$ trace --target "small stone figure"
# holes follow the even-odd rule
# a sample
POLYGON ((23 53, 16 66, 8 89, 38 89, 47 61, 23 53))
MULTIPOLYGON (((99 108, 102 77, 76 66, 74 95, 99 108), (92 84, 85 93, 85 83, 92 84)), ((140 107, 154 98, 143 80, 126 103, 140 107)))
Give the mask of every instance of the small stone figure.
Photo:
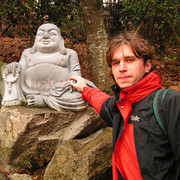
MULTIPOLYGON (((6 68, 3 73, 3 77, 5 85, 5 91, 4 96, 2 101, 2 105, 7 106, 20 105, 21 103, 25 103, 29 106, 34 107, 44 107, 48 106, 53 109, 60 110, 61 108, 71 110, 81 110, 87 107, 88 103, 81 98, 81 93, 73 89, 69 84, 69 77, 74 75, 81 76, 80 67, 78 60, 78 55, 74 50, 70 49, 64 47, 64 40, 60 32, 58 27, 53 24, 48 23, 42 25, 38 28, 35 40, 33 47, 27 49, 23 52, 19 63, 15 62, 8 64, 6 68)), ((89 82, 91 86, 95 85, 93 83, 89 82)))

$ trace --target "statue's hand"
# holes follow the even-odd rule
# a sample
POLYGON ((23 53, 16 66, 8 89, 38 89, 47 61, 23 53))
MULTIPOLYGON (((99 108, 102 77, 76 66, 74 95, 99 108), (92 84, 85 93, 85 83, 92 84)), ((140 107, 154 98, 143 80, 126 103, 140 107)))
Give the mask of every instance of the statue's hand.
POLYGON ((33 95, 27 95, 26 100, 27 98, 27 105, 31 107, 34 107, 35 105, 35 96, 33 95))
POLYGON ((46 105, 44 101, 43 96, 42 96, 38 94, 28 94, 26 97, 27 101, 27 105, 31 107, 45 107, 46 105))
POLYGON ((16 62, 11 62, 13 63, 8 64, 5 69, 5 74, 7 75, 12 73, 13 76, 15 76, 18 70, 19 73, 20 71, 20 64, 16 62))
MULTIPOLYGON (((71 92, 76 91, 76 90, 77 89, 72 86, 70 86, 70 92, 73 93, 71 92)), ((74 80, 68 80, 72 83, 75 84, 78 83, 74 80)))

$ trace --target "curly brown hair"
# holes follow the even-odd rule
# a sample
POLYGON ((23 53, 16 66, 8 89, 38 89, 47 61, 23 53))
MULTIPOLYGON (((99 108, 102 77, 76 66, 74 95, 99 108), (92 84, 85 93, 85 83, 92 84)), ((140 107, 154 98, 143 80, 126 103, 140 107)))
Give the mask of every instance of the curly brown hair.
POLYGON ((114 53, 117 48, 123 45, 130 45, 133 51, 135 56, 138 58, 143 58, 144 62, 144 66, 146 64, 147 60, 151 60, 152 62, 154 51, 154 47, 150 45, 148 41, 144 39, 137 33, 133 31, 127 31, 127 32, 116 35, 110 42, 108 49, 107 47, 106 56, 106 61, 109 67, 111 67, 111 65, 112 57, 114 53))

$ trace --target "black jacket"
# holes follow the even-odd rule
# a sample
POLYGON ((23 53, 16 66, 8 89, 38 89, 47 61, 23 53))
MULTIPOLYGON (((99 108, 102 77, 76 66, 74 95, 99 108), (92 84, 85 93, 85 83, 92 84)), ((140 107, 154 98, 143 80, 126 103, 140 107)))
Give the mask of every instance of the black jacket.
MULTIPOLYGON (((144 180, 150 180, 154 179, 159 180, 178 180, 180 177, 180 92, 173 90, 169 90, 165 97, 163 105, 164 123, 167 127, 168 131, 168 138, 164 133, 160 127, 155 117, 153 110, 153 101, 156 91, 155 91, 140 101, 136 103, 132 104, 132 116, 140 118, 140 121, 136 121, 136 119, 129 119, 128 123, 134 124, 134 136, 135 144, 139 166, 142 176, 144 180)), ((116 141, 121 135, 124 129, 124 123, 121 115, 118 109, 115 104, 116 101, 120 103, 118 95, 120 90, 117 85, 113 89, 115 94, 115 98, 113 97, 106 99, 101 108, 100 113, 101 117, 106 121, 108 126, 113 126, 113 148, 115 148, 116 141)), ((123 179, 119 173, 118 179, 123 179)))

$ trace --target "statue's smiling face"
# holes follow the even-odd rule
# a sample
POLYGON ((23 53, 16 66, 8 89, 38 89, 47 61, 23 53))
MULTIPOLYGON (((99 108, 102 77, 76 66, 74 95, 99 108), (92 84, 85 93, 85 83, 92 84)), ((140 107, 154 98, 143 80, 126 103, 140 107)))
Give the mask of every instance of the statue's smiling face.
POLYGON ((58 30, 56 26, 52 24, 45 24, 41 26, 40 26, 37 32, 35 43, 36 43, 36 49, 41 52, 51 53, 54 52, 58 51, 60 42, 60 35, 58 30))

